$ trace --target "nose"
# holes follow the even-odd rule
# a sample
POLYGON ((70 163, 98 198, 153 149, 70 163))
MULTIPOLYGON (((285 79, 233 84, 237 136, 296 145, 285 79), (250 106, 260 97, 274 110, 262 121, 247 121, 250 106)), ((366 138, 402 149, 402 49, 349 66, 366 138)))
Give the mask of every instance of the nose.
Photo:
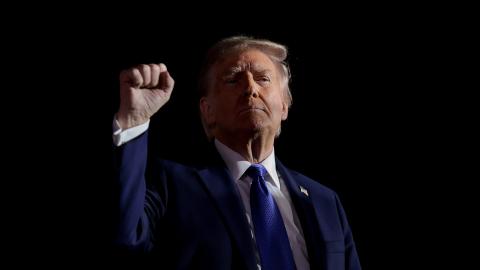
POLYGON ((248 72, 246 74, 246 82, 244 88, 245 86, 245 93, 244 91, 245 96, 250 97, 248 96, 258 97, 258 86, 256 83, 252 73, 248 72))

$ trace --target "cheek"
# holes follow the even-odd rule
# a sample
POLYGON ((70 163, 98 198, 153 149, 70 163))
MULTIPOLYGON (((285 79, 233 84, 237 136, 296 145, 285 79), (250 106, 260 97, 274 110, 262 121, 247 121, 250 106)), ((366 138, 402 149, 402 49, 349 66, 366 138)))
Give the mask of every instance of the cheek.
POLYGON ((235 105, 237 98, 234 94, 225 94, 219 95, 216 101, 216 104, 218 108, 225 111, 232 110, 235 105))
POLYGON ((232 113, 234 107, 232 103, 225 99, 219 99, 216 103, 214 107, 215 107, 214 114, 215 114, 217 119, 221 118, 225 118, 229 117, 232 113))
POLYGON ((281 116, 282 111, 284 106, 283 107, 284 102, 283 97, 279 95, 274 95, 276 96, 271 98, 269 103, 271 104, 271 110, 275 112, 275 114, 281 116))

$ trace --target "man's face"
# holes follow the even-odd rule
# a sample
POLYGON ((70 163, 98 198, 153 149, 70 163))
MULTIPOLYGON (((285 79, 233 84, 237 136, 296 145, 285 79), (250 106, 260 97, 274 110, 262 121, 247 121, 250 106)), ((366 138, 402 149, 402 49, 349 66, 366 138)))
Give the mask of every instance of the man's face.
POLYGON ((201 100, 201 110, 208 124, 213 124, 215 127, 213 131, 214 136, 228 136, 233 134, 244 133, 248 136, 260 131, 270 135, 275 136, 280 127, 281 121, 286 119, 288 114, 288 107, 285 96, 285 92, 281 84, 282 79, 277 68, 267 55, 258 50, 251 49, 243 52, 232 53, 213 66, 211 72, 211 81, 209 94, 201 100))

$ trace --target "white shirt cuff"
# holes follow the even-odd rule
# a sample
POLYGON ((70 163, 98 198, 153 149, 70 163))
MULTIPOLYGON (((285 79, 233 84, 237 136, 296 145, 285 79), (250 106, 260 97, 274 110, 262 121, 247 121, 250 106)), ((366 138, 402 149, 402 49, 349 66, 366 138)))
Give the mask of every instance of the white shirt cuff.
POLYGON ((113 141, 115 146, 120 146, 125 143, 137 137, 143 133, 147 130, 148 130, 150 120, 149 120, 143 124, 124 130, 120 127, 120 125, 118 121, 115 116, 113 123, 113 141))

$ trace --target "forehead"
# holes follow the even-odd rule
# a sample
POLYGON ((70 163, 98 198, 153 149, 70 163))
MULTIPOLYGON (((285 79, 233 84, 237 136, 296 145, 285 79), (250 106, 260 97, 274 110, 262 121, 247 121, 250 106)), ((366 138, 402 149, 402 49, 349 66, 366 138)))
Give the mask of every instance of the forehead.
POLYGON ((214 69, 218 72, 222 73, 231 71, 236 70, 247 70, 245 69, 260 71, 275 71, 275 65, 268 55, 258 50, 254 49, 248 49, 250 50, 231 52, 226 55, 219 61, 215 64, 214 69))

